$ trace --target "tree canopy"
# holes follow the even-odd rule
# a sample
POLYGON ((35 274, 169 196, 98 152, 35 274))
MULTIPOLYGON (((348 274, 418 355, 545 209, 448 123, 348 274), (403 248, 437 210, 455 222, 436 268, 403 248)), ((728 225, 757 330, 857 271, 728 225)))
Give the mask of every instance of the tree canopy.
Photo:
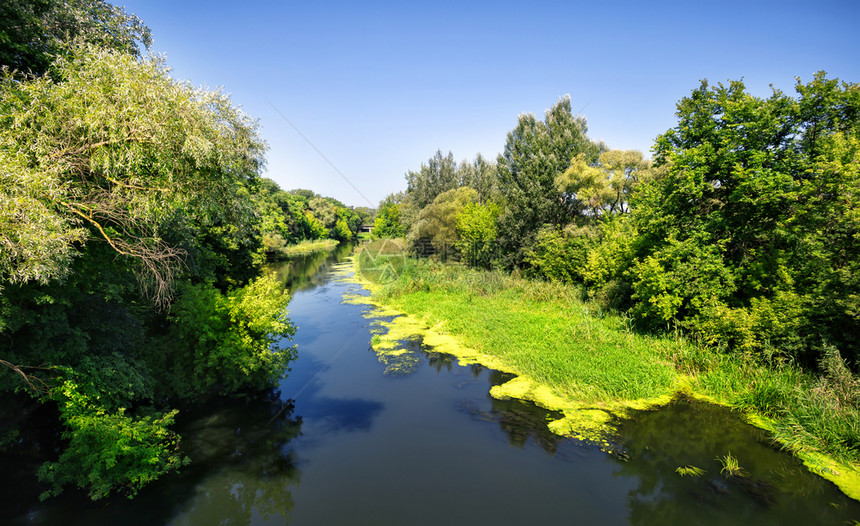
POLYGON ((147 49, 151 43, 151 32, 139 18, 103 0, 6 0, 0 8, 0 65, 25 74, 42 75, 58 57, 73 53, 75 43, 89 43, 103 49, 111 49, 138 57, 141 45, 147 49))
MULTIPOLYGON (((294 330, 286 316, 286 294, 273 277, 261 276, 261 235, 265 224, 259 178, 265 146, 257 135, 257 124, 220 93, 197 89, 171 79, 163 60, 137 57, 107 34, 86 43, 62 41, 63 52, 52 56, 48 74, 23 77, 5 68, 0 87, 0 280, 0 390, 26 393, 56 410, 65 444, 58 457, 43 464, 38 476, 51 486, 46 495, 57 494, 68 486, 81 486, 94 500, 117 490, 132 495, 149 482, 186 463, 172 429, 175 401, 270 388, 285 374, 295 351, 281 340, 294 330)), ((121 11, 99 1, 48 5, 58 9, 105 8, 106 18, 121 11)), ((84 14, 88 23, 101 28, 95 14, 84 14)), ((4 441, 15 437, 16 430, 3 430, 4 441)), ((110 31, 119 18, 105 22, 103 31, 110 31)))
POLYGON ((55 78, 41 77, 21 84, 7 75, 0 90, 0 105, 7 109, 0 121, 0 176, 3 180, 0 215, 3 227, 0 277, 12 283, 34 279, 42 282, 65 275, 74 244, 98 238, 139 268, 155 297, 162 302, 170 295, 170 284, 185 252, 164 242, 162 233, 166 225, 189 208, 198 209, 208 221, 220 217, 238 226, 249 223, 251 210, 244 204, 245 185, 256 176, 265 147, 258 137, 256 123, 232 106, 228 98, 218 93, 198 90, 171 80, 163 63, 156 59, 139 60, 127 54, 82 45, 72 57, 57 60, 55 78))
POLYGON ((638 259, 631 270, 636 315, 645 323, 663 323, 678 319, 713 342, 761 352, 776 352, 795 359, 812 360, 823 341, 835 342, 842 350, 857 349, 860 337, 858 257, 860 174, 860 88, 855 84, 840 83, 819 72, 809 84, 797 83, 798 99, 776 91, 766 100, 748 94, 740 81, 711 86, 706 82, 678 104, 678 125, 656 139, 655 160, 666 172, 643 187, 633 216, 640 235, 638 259))

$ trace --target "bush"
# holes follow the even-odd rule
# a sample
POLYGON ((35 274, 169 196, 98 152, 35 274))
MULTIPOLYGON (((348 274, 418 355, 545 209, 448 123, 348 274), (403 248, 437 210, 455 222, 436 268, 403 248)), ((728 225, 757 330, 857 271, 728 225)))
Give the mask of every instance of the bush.
POLYGON ((552 227, 544 227, 538 233, 534 244, 525 250, 525 260, 527 264, 526 275, 530 277, 539 277, 553 282, 566 283, 579 283, 583 282, 589 251, 593 244, 590 238, 584 235, 577 235, 568 231, 562 231, 552 227))
POLYGON ((131 497, 143 486, 165 473, 178 469, 187 462, 178 452, 178 436, 167 427, 172 424, 176 411, 161 415, 150 415, 135 419, 127 415, 123 407, 111 412, 99 405, 92 386, 85 383, 81 384, 69 373, 67 378, 51 392, 50 398, 57 402, 62 420, 67 428, 61 436, 70 442, 57 461, 43 463, 38 472, 41 481, 51 484, 51 489, 42 494, 42 498, 60 494, 66 486, 73 485, 86 490, 93 501, 102 498, 117 490, 131 497))

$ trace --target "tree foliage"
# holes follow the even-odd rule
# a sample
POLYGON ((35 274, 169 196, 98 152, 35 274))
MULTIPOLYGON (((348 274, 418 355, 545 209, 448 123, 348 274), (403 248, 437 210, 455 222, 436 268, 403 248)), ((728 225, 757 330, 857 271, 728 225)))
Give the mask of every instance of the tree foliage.
POLYGON ((628 213, 630 199, 637 185, 651 178, 651 162, 644 159, 641 152, 633 150, 609 150, 600 153, 597 163, 593 165, 587 162, 585 154, 581 153, 574 158, 568 168, 555 179, 557 189, 570 196, 576 203, 576 208, 584 211, 590 216, 596 218, 606 214, 628 213))
POLYGON ((538 121, 533 114, 520 114, 516 128, 508 133, 504 151, 498 158, 498 182, 504 210, 499 219, 499 233, 509 265, 519 265, 523 259, 523 248, 532 243, 539 229, 546 225, 561 227, 570 222, 578 211, 572 196, 559 190, 555 180, 569 168, 572 159, 581 154, 586 163, 594 163, 602 147, 586 137, 587 126, 584 118, 572 115, 570 97, 563 97, 551 108, 547 110, 544 121, 538 121))
POLYGON ((271 387, 281 378, 294 354, 291 348, 273 349, 274 341, 292 334, 282 289, 271 278, 258 278, 263 231, 289 231, 280 201, 262 197, 258 177, 265 147, 257 135, 257 124, 232 105, 227 97, 172 80, 162 60, 144 59, 92 44, 77 44, 51 64, 50 75, 23 78, 6 73, 0 85, 0 329, 0 385, 5 391, 32 388, 31 395, 57 406, 65 446, 56 460, 44 464, 39 474, 55 495, 67 486, 80 486, 97 499, 113 491, 134 494, 142 485, 183 464, 177 437, 169 428, 174 413, 169 404, 183 398, 271 387))
POLYGON ((92 500, 98 500, 117 490, 132 497, 145 485, 167 472, 177 469, 188 462, 177 450, 179 437, 170 429, 176 410, 160 415, 148 415, 137 418, 130 417, 122 407, 112 411, 106 410, 97 400, 99 392, 66 377, 51 393, 51 398, 58 403, 61 416, 67 427, 62 436, 70 442, 57 461, 44 463, 39 470, 39 478, 52 486, 43 494, 43 498, 60 494, 65 486, 75 485, 87 491, 92 500))
POLYGON ((476 190, 470 187, 459 187, 438 195, 433 202, 421 210, 407 237, 414 244, 422 251, 431 253, 444 251, 450 248, 454 248, 458 237, 457 227, 459 215, 468 204, 475 203, 478 195, 476 190))
POLYGON ((139 18, 102 0, 6 0, 0 7, 0 65, 27 74, 40 75, 46 72, 58 56, 63 56, 72 53, 73 42, 92 44, 99 47, 138 56, 140 44, 147 48, 151 43, 151 32, 139 18))
POLYGON ((467 202, 457 216, 457 222, 456 226, 458 239, 456 246, 469 266, 484 268, 490 268, 497 257, 497 240, 498 236, 497 221, 502 209, 493 201, 482 203, 467 202))
POLYGON ((858 255, 860 177, 860 90, 856 84, 838 83, 819 72, 809 84, 797 83, 798 99, 776 91, 766 100, 747 94, 741 81, 711 86, 706 82, 678 104, 679 124, 656 139, 656 163, 667 171, 642 188, 634 216, 640 236, 638 257, 630 271, 633 281, 634 312, 644 324, 659 324, 678 320, 710 341, 769 355, 775 354, 814 363, 823 338, 844 350, 857 349, 860 342, 858 255))
POLYGON ((244 185, 257 174, 265 147, 257 135, 256 124, 230 104, 226 96, 196 89, 171 80, 163 63, 156 59, 140 61, 131 56, 86 46, 78 48, 75 55, 56 62, 56 80, 44 77, 21 83, 7 76, 0 88, 0 103, 6 110, 0 118, 0 175, 3 180, 0 208, 4 250, 0 256, 0 278, 14 283, 32 279, 44 282, 65 275, 75 242, 100 239, 139 268, 145 284, 151 284, 153 297, 163 302, 169 297, 171 282, 185 253, 163 240, 164 226, 189 207, 200 210, 200 219, 209 224, 225 220, 238 226, 250 221, 251 210, 243 204, 244 185), (27 221, 37 210, 42 221, 27 221))
POLYGON ((383 203, 380 208, 374 223, 372 234, 374 238, 394 238, 403 237, 406 232, 405 226, 401 219, 401 209, 403 205, 399 203, 383 203))

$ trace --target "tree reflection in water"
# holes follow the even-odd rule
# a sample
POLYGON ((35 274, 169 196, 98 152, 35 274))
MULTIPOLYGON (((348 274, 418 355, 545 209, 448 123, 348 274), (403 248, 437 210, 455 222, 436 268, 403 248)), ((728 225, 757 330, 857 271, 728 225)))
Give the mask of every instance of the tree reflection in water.
POLYGON ((194 521, 226 525, 249 525, 257 515, 265 519, 278 516, 288 520, 293 504, 288 486, 298 485, 301 476, 288 443, 300 434, 301 418, 292 416, 293 403, 280 400, 278 391, 269 391, 265 397, 250 396, 242 400, 221 400, 209 404, 196 413, 202 416, 186 423, 181 431, 186 438, 184 446, 193 462, 185 474, 172 483, 193 488, 193 493, 176 501, 186 503, 178 510, 185 517, 194 517, 194 521))
POLYGON ((796 458, 778 449, 765 431, 746 424, 739 415, 723 407, 679 397, 666 407, 639 413, 634 419, 620 424, 618 438, 628 452, 629 460, 618 462, 618 476, 638 478, 639 486, 628 494, 629 523, 637 525, 700 524, 829 524, 850 523, 860 517, 860 505, 840 492, 828 481, 809 472, 796 458), (718 458, 729 454, 736 459, 745 473, 732 475, 724 471, 718 458), (675 470, 684 466, 694 466, 705 471, 701 476, 682 476, 675 470))
POLYGON ((344 259, 353 249, 354 245, 347 243, 342 243, 330 251, 322 251, 304 255, 297 255, 283 261, 268 264, 267 267, 274 272, 278 280, 283 283, 290 289, 291 293, 312 288, 329 282, 333 277, 331 273, 327 271, 330 266, 344 259))

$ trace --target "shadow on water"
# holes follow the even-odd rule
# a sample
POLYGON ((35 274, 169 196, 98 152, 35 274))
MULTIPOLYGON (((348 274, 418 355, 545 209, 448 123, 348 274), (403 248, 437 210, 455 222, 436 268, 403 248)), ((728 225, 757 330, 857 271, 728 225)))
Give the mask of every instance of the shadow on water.
MULTIPOLYGON (((490 410, 483 409, 480 404, 465 398, 458 405, 458 409, 472 416, 475 420, 498 423, 507 436, 510 445, 522 448, 530 440, 549 453, 555 454, 563 438, 548 429, 547 422, 564 416, 559 412, 545 410, 531 403, 516 399, 500 400, 486 395, 491 404, 490 410)), ((385 366, 384 374, 396 377, 407 377, 418 371, 419 367, 427 365, 438 373, 450 372, 459 366, 456 356, 435 351, 432 347, 425 345, 421 337, 417 337, 398 341, 399 349, 397 353, 377 352, 377 359, 385 366)), ((475 364, 468 366, 472 377, 477 378, 487 371, 490 388, 504 383, 512 379, 514 375, 484 368, 480 365, 475 364)), ((371 346, 370 352, 376 352, 371 346)))
MULTIPOLYGON (((292 505, 289 487, 299 484, 300 473, 295 464, 289 443, 300 434, 301 417, 294 417, 292 402, 281 401, 277 390, 237 399, 214 399, 199 407, 181 408, 174 428, 182 436, 181 451, 192 460, 180 473, 167 475, 142 490, 133 500, 117 495, 93 503, 83 492, 70 489, 60 496, 41 503, 37 497, 45 489, 36 481, 35 472, 46 457, 46 452, 59 448, 60 426, 44 408, 31 412, 22 424, 22 440, 28 445, 2 454, 3 475, 0 479, 0 490, 5 496, 0 511, 0 524, 70 525, 111 524, 183 524, 192 516, 208 524, 243 525, 276 517, 287 522, 292 505)), ((293 293, 325 284, 332 279, 329 268, 349 255, 353 247, 342 243, 332 251, 300 256, 271 266, 293 293)), ((361 400, 331 400, 331 404, 344 427, 370 425, 361 418, 381 408, 363 408, 361 400)))
MULTIPOLYGON (((557 453, 561 442, 566 439, 548 430, 547 421, 563 417, 562 413, 541 408, 532 403, 516 399, 500 400, 487 396, 491 404, 489 411, 481 409, 478 405, 464 399, 460 405, 460 409, 468 413, 476 420, 498 423, 502 431, 506 434, 510 445, 521 448, 531 442, 553 455, 557 453)), ((491 387, 500 385, 512 379, 515 375, 487 369, 491 387)))
MULTIPOLYGON (((740 415, 727 408, 690 399, 682 396, 666 406, 647 411, 636 412, 633 418, 618 422, 617 434, 611 438, 606 458, 615 468, 615 476, 632 480, 634 489, 627 493, 628 522, 635 525, 698 524, 706 525, 753 523, 761 525, 856 524, 860 516, 860 504, 844 495, 830 482, 812 473, 796 458, 775 445, 767 432, 746 423, 740 415), (737 459, 740 472, 731 473, 723 467, 727 458, 737 459), (700 475, 678 473, 686 466, 703 470, 700 475)), ((497 424, 511 445, 520 448, 534 445, 561 460, 576 461, 596 450, 596 446, 559 436, 548 430, 547 423, 563 415, 520 400, 496 400, 488 396, 490 404, 477 400, 463 399, 458 405, 459 410, 468 414, 475 420, 497 424)), ((412 375, 424 364, 439 373, 450 372, 458 367, 456 357, 432 351, 418 338, 399 342, 405 352, 380 361, 386 365, 386 374, 393 369, 400 377, 412 375)), ((502 384, 514 376, 473 365, 468 368, 474 380, 487 372, 490 387, 502 384)))

